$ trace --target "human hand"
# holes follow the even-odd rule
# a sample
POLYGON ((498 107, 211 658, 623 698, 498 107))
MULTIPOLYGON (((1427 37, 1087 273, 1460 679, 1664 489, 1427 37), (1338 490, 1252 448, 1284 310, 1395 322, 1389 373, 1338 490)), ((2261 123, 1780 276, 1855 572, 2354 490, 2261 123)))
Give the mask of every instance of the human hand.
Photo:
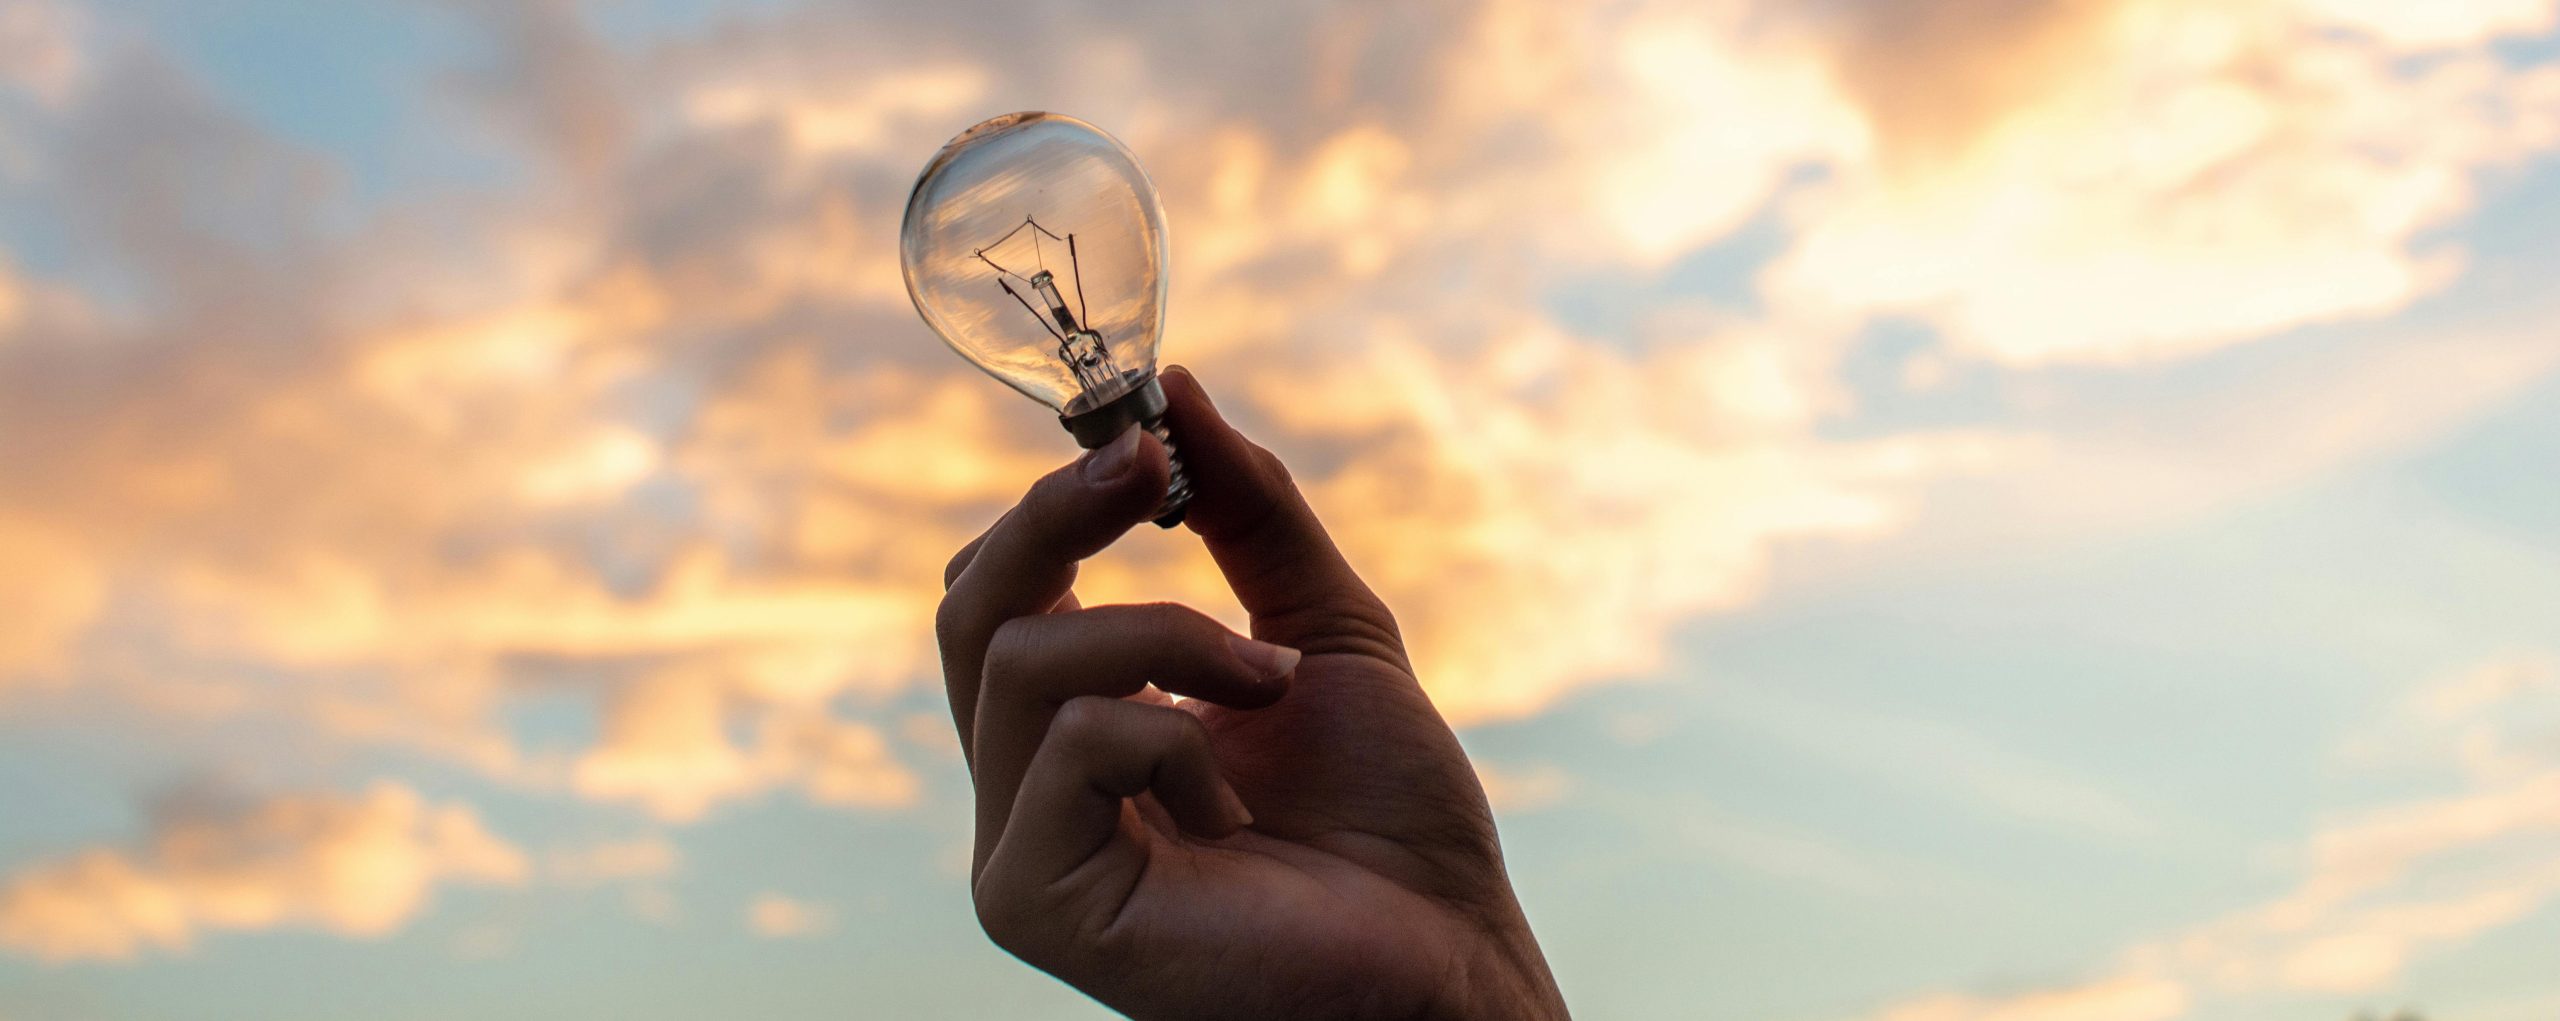
POLYGON ((1487 799, 1459 744, 1414 677, 1391 613, 1346 564, 1276 458, 1228 426, 1187 371, 1164 373, 1169 424, 1196 490, 1187 515, 1251 619, 1251 641, 1180 605, 1081 607, 1071 589, 1078 564, 1148 517, 1169 478, 1163 446, 1139 429, 1038 481, 1020 503, 952 560, 937 624, 950 702, 977 789, 973 898, 982 925, 999 946, 1134 1018, 1266 1017, 1563 1018, 1567 1013, 1506 876, 1487 799))

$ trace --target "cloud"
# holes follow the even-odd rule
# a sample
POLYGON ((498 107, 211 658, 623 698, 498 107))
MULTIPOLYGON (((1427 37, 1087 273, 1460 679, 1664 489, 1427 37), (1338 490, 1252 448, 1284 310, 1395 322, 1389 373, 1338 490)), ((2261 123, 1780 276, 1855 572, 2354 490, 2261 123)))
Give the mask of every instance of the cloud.
POLYGON ((2560 141, 2560 68, 2513 69, 2487 49, 2442 47, 2548 24, 2549 5, 2202 4, 2171 0, 2096 0, 2089 2, 1846 5, 1830 29, 1842 83, 1875 125, 1881 144, 1875 162, 1839 164, 1839 177, 1798 207, 1790 250, 1765 276, 1768 293, 1802 316, 1907 316, 1932 324, 1963 355, 2022 366, 2180 358, 2307 324, 2391 313, 2454 280, 2464 263, 2460 247, 2426 237, 2474 208, 2481 173, 2515 165, 2560 141))
POLYGON ((2560 368, 2560 349, 2528 326, 2391 331, 2349 342, 2317 344, 2282 370, 2183 375, 2128 385, 2120 380, 2055 380, 2021 387, 2026 414, 2047 424, 1995 471, 1936 480, 1905 531, 1859 549, 1836 570, 1876 571, 1900 556, 1941 563, 1952 553, 1971 555, 2029 545, 2066 545, 2195 522, 2243 502, 2267 499, 2383 464, 2453 438, 2516 401, 2560 368))
POLYGON ((6 258, 5 252, 0 252, 0 343, 5 343, 7 338, 25 318, 27 298, 25 285, 18 280, 14 268, 6 258))
POLYGON ((665 819, 696 819, 714 802, 754 789, 762 784, 746 754, 732 743, 726 732, 718 689, 680 679, 652 679, 631 687, 607 708, 602 736, 574 765, 573 782, 578 792, 600 799, 637 801, 665 819))
POLYGON ((793 720, 776 719, 767 724, 776 731, 767 741, 793 766, 785 767, 798 776, 808 796, 817 803, 878 809, 900 808, 916 803, 921 788, 918 779, 895 759, 880 731, 865 724, 811 719, 793 720))
POLYGON ((2434 946, 2456 943, 2522 919, 2560 895, 2560 869, 2545 868, 2541 876, 2530 876, 2459 897, 2392 904, 2365 909, 2334 921, 2305 940, 2275 964, 2275 980, 2287 988, 2312 992, 2367 993, 2379 991, 2398 978, 2421 952, 2434 946))
POLYGON ((835 912, 830 908, 821 904, 793 899, 777 893, 768 892, 759 895, 750 902, 745 911, 745 920, 749 930, 759 936, 772 939, 806 938, 822 934, 835 926, 835 912))
POLYGON ((1750 729, 1873 773, 1888 782, 1928 790, 1992 817, 2087 835, 2120 846, 2155 846, 2178 838, 2191 827, 2177 814, 2158 805, 2142 803, 2051 762, 2009 750, 1957 725, 1852 706, 1813 702, 1777 692, 1736 690, 1718 694, 1715 711, 1750 729))
MULTIPOLYGON (((1539 222, 1477 228, 1538 231, 1540 247, 1573 257, 1656 269, 1743 226, 1799 167, 1858 156, 1867 145, 1865 124, 1839 98, 1804 41, 1760 28, 1764 13, 1747 3, 1619 3, 1573 8, 1514 0, 1484 5, 1444 59, 1444 80, 1431 124, 1412 128, 1452 152, 1424 162, 1466 190, 1511 192, 1523 200, 1513 210, 1536 213, 1539 222), (1539 144, 1488 154, 1481 141, 1525 128, 1536 133, 1539 144), (1449 158, 1516 161, 1469 171, 1444 165, 1449 158)), ((1444 204, 1462 209, 1478 204, 1462 198, 1444 204)))
MULTIPOLYGON (((723 727, 933 675, 928 622, 941 560, 1064 450, 1036 416, 937 354, 906 310, 887 260, 905 175, 982 88, 980 66, 948 56, 810 73, 801 16, 640 58, 663 71, 676 119, 644 130, 568 131, 555 112, 637 100, 619 61, 548 8, 496 19, 501 64, 568 52, 568 68, 495 74, 534 95, 517 130, 553 132, 572 186, 555 207, 493 210, 455 225, 503 256, 479 274, 401 233, 365 237, 363 257, 321 255, 335 244, 315 230, 253 240, 230 228, 164 237, 225 195, 163 179, 121 251, 172 301, 279 307, 277 358, 214 365, 174 311, 38 344, 118 367, 77 403, 33 397, 16 421, 74 439, 23 452, 26 514, 79 522, 80 562, 67 567, 183 625, 155 636, 144 659, 170 665, 230 661, 312 673, 327 714, 231 695, 248 712, 294 712, 349 740, 382 741, 384 720, 466 736, 396 738, 504 774, 529 767, 491 722, 512 685, 544 663, 608 664, 600 743, 577 754, 567 786, 692 818, 773 782, 764 762, 790 754, 736 747, 723 727), (425 263, 433 300, 359 301, 425 263), (354 693, 316 676, 362 671, 385 679, 354 693), (881 341, 851 349, 820 338, 869 329, 881 341), (665 673, 717 673, 719 681, 660 682, 665 673)), ((1354 123, 1300 151, 1277 142, 1276 125, 1234 124, 1198 162, 1174 150, 1160 174, 1208 260, 1182 346, 1303 475, 1410 626, 1450 714, 1464 721, 1531 713, 1574 687, 1646 671, 1668 629, 1754 597, 1775 544, 1890 528, 1918 478, 1979 464, 1997 445, 1978 436, 1827 443, 1806 433, 1832 399, 1819 360, 1712 313, 1661 316, 1652 351, 1574 335, 1530 302, 1409 308, 1419 281, 1488 244, 1564 260, 1656 260, 1728 229, 1750 202, 1670 217, 1619 210, 1628 250, 1597 251, 1552 221, 1482 218, 1552 185, 1471 151, 1466 134, 1354 123), (1369 342, 1302 350, 1314 321, 1369 342), (1557 556, 1529 563, 1503 544, 1534 537, 1557 556), (1371 378, 1415 387, 1408 400, 1369 399, 1371 378), (1436 579, 1467 575, 1486 584, 1453 597, 1436 579)), ((1676 78, 1681 46, 1737 54, 1712 21, 1669 23, 1667 10, 1585 43, 1597 52, 1666 44, 1591 100, 1695 101, 1676 78)), ((1655 136, 1568 121, 1572 148, 1539 170, 1593 202, 1642 190, 1573 176, 1628 164, 1623 139, 1655 136)), ((1217 590, 1198 557, 1145 557, 1096 571, 1097 591, 1213 598, 1217 590)), ((118 104, 68 116, 145 122, 206 103, 181 74, 129 72, 118 104)), ((1724 166, 1723 145, 1762 136, 1728 125, 1636 156, 1670 163, 1648 186, 1683 209, 1679 166, 1724 166)), ((191 136, 200 162, 309 172, 300 153, 240 129, 191 136)), ((893 780, 820 763, 816 796, 850 804, 902 804, 893 780)), ((40 634, 48 653, 120 621, 56 609, 40 634)), ((1487 14, 1486 38, 1516 41, 1545 20, 1532 5, 1487 14)), ((1767 189, 1809 143, 1785 142, 1739 192, 1767 189)), ((316 222, 291 196, 255 196, 276 223, 316 222)), ((164 683, 132 670, 129 699, 167 703, 164 683)), ((1760 94, 1761 67, 1718 95, 1760 94)))
POLYGON ((1757 599, 1776 549, 1786 542, 1868 538, 1894 528, 1919 480, 1988 468, 2016 454, 2007 437, 1957 433, 1909 435, 1873 442, 1819 442, 1800 434, 1816 397, 1791 378, 1775 337, 1703 330, 1640 355, 1622 355, 1547 327, 1498 335, 1470 355, 1441 354, 1383 323, 1366 351, 1297 379, 1270 367, 1254 374, 1251 394, 1283 432, 1359 453, 1330 471, 1300 477, 1348 555, 1394 608, 1433 696, 1454 720, 1472 722, 1530 714, 1577 686, 1650 673, 1661 666, 1665 637, 1678 622, 1757 599), (1337 395, 1318 406, 1290 400, 1298 392, 1337 395), (1733 401, 1700 402, 1700 392, 1731 392, 1733 401))
POLYGON ((681 858, 677 849, 664 838, 654 836, 584 845, 555 847, 543 855, 543 871, 550 880, 569 885, 584 886, 662 878, 674 872, 681 858))
POLYGON ((10 563, 9 578, 0 581, 0 683, 11 676, 30 677, 48 675, 70 664, 68 645, 101 609, 108 585, 93 562, 81 553, 75 533, 34 520, 0 515, 0 562, 10 563))
MULTIPOLYGON (((2560 688, 2560 661, 2547 654, 2520 653, 2444 677, 2410 696, 2410 716, 2429 732, 2450 734, 2459 752, 2461 768, 2478 783, 2485 785, 2531 778, 2541 770, 2550 748, 2552 728, 2560 723, 2560 700, 2549 697, 2560 688)), ((2351 756, 2391 758, 2390 733, 2350 748, 2351 756)))
POLYGON ((794 151, 809 157, 876 151, 909 124, 943 124, 977 106, 990 86, 990 75, 981 67, 960 63, 922 67, 883 77, 851 66, 822 69, 808 65, 783 67, 731 66, 725 75, 694 84, 683 98, 685 115, 694 122, 714 130, 749 125, 777 125, 794 151))
POLYGON ((2005 1000, 1956 995, 1934 997, 1891 1008, 1877 1017, 1879 1021, 2165 1021, 2185 1015, 2192 999, 2187 989, 2177 983, 2141 977, 2120 977, 2065 989, 2031 993, 2005 1000))
POLYGON ((1562 803, 1571 792, 1573 780, 1570 775, 1552 764, 1540 763, 1517 769, 1499 767, 1487 760, 1480 759, 1475 762, 1476 773, 1496 811, 1508 813, 1535 812, 1562 803))
POLYGON ((2440 723, 2475 717, 2485 710, 2543 693, 2560 683, 2560 664, 2547 657, 2523 655, 2494 661, 2448 676, 2419 690, 2410 702, 2428 720, 2440 723))
POLYGON ((399 929, 424 910, 439 884, 518 885, 531 871, 525 853, 487 830, 472 809, 457 803, 434 803, 398 782, 379 782, 358 795, 299 795, 278 798, 232 816, 165 818, 140 849, 99 847, 29 866, 12 876, 0 894, 0 946, 49 962, 132 958, 146 950, 183 951, 206 931, 311 928, 357 937, 381 937, 399 929))
POLYGON ((899 762, 878 730, 865 723, 796 714, 766 715, 750 746, 734 740, 731 730, 733 695, 714 677, 692 673, 670 673, 647 678, 618 690, 606 704, 603 735, 572 766, 571 783, 578 792, 600 800, 633 802, 665 820, 697 820, 718 803, 760 793, 782 783, 797 783, 812 801, 823 804, 878 809, 905 807, 919 798, 921 782, 899 762))
MULTIPOLYGON (((1885 1007, 1872 1016, 1879 1021, 1938 1019, 2041 1021, 2117 1018, 2166 1021, 2218 1000, 2242 997, 2374 993, 2387 989, 2427 954, 2455 946, 2560 905, 2560 762, 2560 750, 2540 748, 2532 770, 2518 775, 2465 775, 2462 791, 2360 810, 2329 822, 2304 840, 2300 875, 2288 894, 2128 949, 2101 979, 2010 995, 1931 994, 1885 1007)), ((2469 727, 2522 713, 2530 717, 2557 708, 2546 686, 2500 683, 2494 693, 2470 699, 2460 718, 2440 718, 2422 732, 2405 736, 2440 758, 2462 754, 2451 737, 2469 727)), ((2479 678, 2511 675, 2518 660, 2500 660, 2415 689, 2412 699, 2432 703, 2444 692, 2482 689, 2479 678)))
POLYGON ((2560 10, 2547 0, 2478 0, 2418 5, 2390 3, 2386 0, 2301 0, 2296 5, 2321 22, 2368 34, 2407 49, 2441 48, 2478 44, 2500 38, 2545 34, 2552 29, 2560 10))
POLYGON ((2560 769, 2552 769, 2453 798, 2408 804, 2374 812, 2319 832, 2310 843, 2311 873, 2292 896, 2267 908, 2268 924, 2288 928, 2301 927, 2361 895, 2405 880, 2415 865, 2451 852, 2507 838, 2538 833, 2560 834, 2560 769))
POLYGON ((76 85, 86 63, 82 40, 86 20, 76 7, 53 0, 6 0, 0 3, 0 84, 23 89, 46 103, 61 104, 76 85))
MULTIPOLYGON (((2524 745, 2513 748, 2509 770, 2459 772, 2466 788, 2455 794, 2367 809, 2330 822, 2304 842, 2302 878, 2287 895, 2202 928, 2174 943, 2173 958, 2227 988, 2359 993, 2383 989, 2430 949, 2453 946, 2560 903, 2560 780, 2560 749, 2524 745)), ((2460 714, 2440 717, 2405 739, 2461 766, 2477 759, 2482 735, 2505 735, 2511 725, 2549 718, 2560 707, 2546 687, 2514 685, 2474 698, 2460 714)), ((2485 662, 2457 677, 2419 687, 2412 697, 2426 702, 2538 657, 2485 662)))
POLYGON ((447 5, 473 19, 497 52, 455 82, 455 88, 495 123, 558 164, 571 175, 582 177, 604 172, 621 153, 636 120, 616 61, 585 24, 578 5, 568 0, 447 0, 447 5))

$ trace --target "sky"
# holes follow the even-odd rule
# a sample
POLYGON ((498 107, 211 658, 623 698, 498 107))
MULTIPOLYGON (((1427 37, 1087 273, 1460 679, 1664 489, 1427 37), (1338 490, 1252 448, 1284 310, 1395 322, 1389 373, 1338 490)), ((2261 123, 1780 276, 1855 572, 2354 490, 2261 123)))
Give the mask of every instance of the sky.
MULTIPOLYGON (((1165 349, 1290 466, 1348 555, 1391 605, 1495 800, 1515 884, 1580 1015, 1828 1021, 2255 1021, 2413 1008, 2460 1021, 2560 1018, 2560 264, 2560 4, 2549 0, 1890 0, 1251 4, 571 0, 348 3, 0 0, 0 1018, 1108 1017, 986 942, 967 906, 968 791, 927 637, 944 559, 1075 447, 1047 413, 950 355, 913 313, 897 271, 896 228, 913 175, 951 134, 1000 112, 1065 111, 1125 140, 1159 187, 1172 241, 1165 349)), ((1188 534, 1146 530, 1086 566, 1084 601, 1174 599, 1239 618, 1188 534)))

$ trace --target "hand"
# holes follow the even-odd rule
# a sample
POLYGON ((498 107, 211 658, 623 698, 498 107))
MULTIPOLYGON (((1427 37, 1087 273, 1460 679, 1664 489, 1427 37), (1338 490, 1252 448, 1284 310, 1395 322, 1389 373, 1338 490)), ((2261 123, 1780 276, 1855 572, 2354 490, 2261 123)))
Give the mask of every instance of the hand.
POLYGON ((1563 1018, 1566 1010, 1509 885, 1486 797, 1460 746, 1415 679, 1390 612, 1345 563, 1277 459, 1225 424, 1193 378, 1179 368, 1164 373, 1168 421, 1196 489, 1188 516, 1251 619, 1252 641, 1180 605, 1081 607, 1071 589, 1077 565, 1146 518, 1168 482, 1166 454, 1139 429, 1038 481, 1021 502, 953 560, 937 624, 950 702, 977 789, 973 900, 987 934, 1017 956, 1133 1017, 1563 1018))

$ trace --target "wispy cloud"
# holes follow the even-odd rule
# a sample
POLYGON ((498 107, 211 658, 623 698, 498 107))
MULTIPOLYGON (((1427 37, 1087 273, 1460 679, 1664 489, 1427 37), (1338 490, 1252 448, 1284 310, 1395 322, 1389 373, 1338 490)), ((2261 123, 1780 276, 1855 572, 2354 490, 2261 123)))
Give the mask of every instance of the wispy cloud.
POLYGON ((756 935, 772 939, 806 938, 822 934, 835 925, 834 911, 825 905, 799 900, 776 893, 767 892, 757 896, 746 907, 745 918, 748 929, 756 935))
POLYGON ((446 884, 511 885, 525 883, 531 870, 524 851, 490 832, 467 805, 431 802, 404 785, 383 781, 356 795, 298 795, 277 798, 235 814, 184 814, 161 821, 142 848, 96 848, 26 867, 0 887, 0 946, 47 961, 132 958, 147 950, 183 951, 207 931, 312 928, 358 937, 377 937, 397 930, 425 909, 436 887, 446 884))
POLYGON ((633 839, 552 847, 542 857, 543 873, 548 880, 569 885, 586 885, 659 879, 674 873, 681 858, 675 847, 662 837, 643 837, 633 839))
POLYGON ((2052 763, 2006 749, 1954 723, 1888 714, 1869 707, 1815 704, 1776 692, 1729 690, 1716 696, 1714 712, 1815 755, 1839 761, 1890 784, 1921 789, 1982 815, 2134 846, 2172 845, 2191 837, 2195 824, 2164 807, 2146 804, 2052 763))
MULTIPOLYGON (((2560 759, 2551 747, 2535 747, 2533 769, 2512 775, 2473 775, 2454 793, 2371 807, 2346 814, 2309 834, 2302 844, 2298 877, 2290 893, 2129 949, 2096 980, 2011 995, 1932 994, 1882 1009, 1880 1021, 1945 1018, 2057 1021, 2095 1018, 2167 1021, 2211 1002, 2236 998, 2385 992, 2418 960, 2560 906, 2560 759)), ((2413 738, 2442 757, 2454 743, 2444 739, 2462 728, 2520 716, 2542 720, 2553 710, 2548 691, 2505 683, 2492 696, 2461 698, 2469 706, 2459 719, 2442 719, 2413 738)), ((2503 660, 2419 689, 2416 699, 2437 704, 2451 692, 2481 692, 2480 677, 2512 673, 2515 664, 2503 660)))

